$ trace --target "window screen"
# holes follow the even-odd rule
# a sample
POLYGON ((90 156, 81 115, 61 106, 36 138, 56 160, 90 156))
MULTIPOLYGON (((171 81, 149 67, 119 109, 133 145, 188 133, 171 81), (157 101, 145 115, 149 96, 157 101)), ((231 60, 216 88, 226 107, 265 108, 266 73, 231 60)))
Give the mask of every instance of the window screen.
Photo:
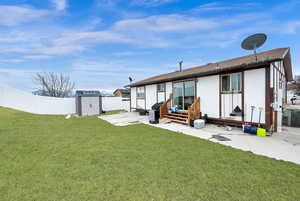
POLYGON ((234 73, 236 74, 224 75, 222 77, 222 92, 237 92, 241 91, 241 74, 239 73, 234 73))
POLYGON ((144 87, 138 87, 137 90, 137 98, 143 99, 145 96, 144 87))
POLYGON ((165 90, 165 84, 163 83, 159 84, 157 84, 157 91, 160 92, 164 92, 165 90))
POLYGON ((227 92, 230 91, 230 76, 228 75, 224 75, 226 76, 222 76, 222 90, 223 92, 227 92))
POLYGON ((231 91, 239 91, 241 90, 240 83, 240 74, 232 74, 231 77, 231 91))

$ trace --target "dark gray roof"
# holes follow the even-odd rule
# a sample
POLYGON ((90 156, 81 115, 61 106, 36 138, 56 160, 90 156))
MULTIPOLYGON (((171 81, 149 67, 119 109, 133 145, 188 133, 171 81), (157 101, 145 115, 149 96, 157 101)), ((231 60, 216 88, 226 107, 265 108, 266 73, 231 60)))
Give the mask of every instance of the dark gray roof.
POLYGON ((83 97, 96 97, 101 96, 101 95, 100 91, 94 90, 77 90, 75 94, 75 96, 80 97, 78 96, 83 97))
POLYGON ((152 77, 130 84, 131 87, 147 85, 148 84, 152 84, 181 79, 191 78, 193 77, 210 75, 228 71, 232 70, 236 70, 246 68, 256 68, 259 66, 263 66, 275 61, 284 61, 284 65, 287 78, 288 82, 289 81, 293 80, 293 77, 291 63, 290 48, 279 48, 263 52, 257 54, 257 62, 253 54, 245 56, 227 60, 208 64, 187 69, 180 71, 173 72, 152 77))

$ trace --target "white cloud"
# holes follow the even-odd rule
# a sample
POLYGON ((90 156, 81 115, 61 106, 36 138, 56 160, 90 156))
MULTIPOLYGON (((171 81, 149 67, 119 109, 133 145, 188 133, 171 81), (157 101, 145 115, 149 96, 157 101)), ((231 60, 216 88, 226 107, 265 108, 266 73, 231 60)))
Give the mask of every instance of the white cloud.
POLYGON ((188 17, 183 15, 175 14, 170 15, 161 15, 151 16, 146 18, 134 19, 122 20, 118 22, 114 25, 114 29, 118 30, 127 31, 131 31, 129 30, 136 31, 143 30, 157 32, 192 32, 211 29, 219 25, 216 21, 209 19, 188 17))
POLYGON ((246 37, 249 33, 252 33, 259 32, 260 28, 255 26, 252 27, 242 28, 230 30, 217 31, 213 31, 208 33, 197 34, 187 37, 186 37, 184 41, 189 44, 190 44, 194 41, 198 41, 200 42, 196 44, 196 46, 207 47, 211 47, 226 48, 230 46, 236 42, 240 42, 242 38, 246 37))
MULTIPOLYGON (((84 50, 87 46, 104 43, 121 43, 134 45, 140 47, 157 48, 174 46, 179 41, 175 41, 173 37, 166 36, 163 34, 172 34, 177 33, 181 34, 188 33, 211 30, 221 25, 215 21, 210 19, 189 17, 182 15, 158 15, 143 18, 122 20, 118 21, 109 28, 101 31, 69 31, 59 36, 53 40, 53 46, 60 48, 77 46, 80 50, 84 50)), ((47 54, 53 54, 50 52, 43 52, 47 54)))
POLYGON ((41 71, 42 70, 26 69, 6 68, 0 68, 0 83, 1 85, 5 85, 28 91, 31 91, 33 88, 34 84, 32 80, 33 80, 33 77, 36 73, 41 71))
MULTIPOLYGON (((128 77, 131 76, 136 80, 140 80, 158 74, 156 72, 165 73, 178 70, 176 62, 172 64, 160 63, 159 65, 156 60, 154 63, 148 62, 146 63, 142 61, 135 61, 119 59, 111 59, 85 58, 83 59, 74 61, 72 65, 73 69, 72 78, 76 80, 80 80, 78 87, 83 88, 89 88, 97 86, 109 89, 114 88, 118 88, 125 85, 129 84, 128 77), (111 79, 112 76, 115 79, 111 79)), ((188 66, 196 64, 200 65, 201 63, 194 61, 196 63, 186 62, 184 66, 188 66)))
POLYGON ((122 52, 116 52, 112 54, 115 56, 128 56, 143 55, 149 54, 152 52, 146 51, 124 51, 122 52))
MULTIPOLYGON (((15 53, 22 54, 19 59, 36 59, 49 58, 58 55, 68 55, 89 50, 94 46, 107 43, 126 44, 137 47, 142 48, 197 47, 206 46, 227 47, 239 39, 246 32, 251 33, 258 28, 257 18, 261 18, 268 19, 268 17, 258 13, 248 13, 240 15, 220 16, 216 18, 201 17, 194 15, 173 14, 165 15, 156 15, 120 20, 114 23, 109 27, 94 31, 94 28, 102 22, 100 18, 95 18, 86 26, 78 28, 55 27, 54 30, 51 26, 51 32, 45 31, 42 27, 35 30, 30 30, 14 28, 14 31, 0 31, 0 52, 7 54, 15 53), (252 24, 251 29, 244 30, 247 24, 252 24)), ((118 52, 113 55, 117 56, 129 56, 137 53, 127 51, 125 52, 118 52)), ((269 24, 263 24, 264 29, 269 24)))
POLYGON ((13 26, 28 22, 39 19, 40 18, 49 14, 49 11, 40 9, 36 9, 26 6, 0 6, 0 27, 1 25, 6 26, 13 26))
MULTIPOLYGON (((176 14, 170 15, 156 15, 148 17, 143 17, 132 19, 125 19, 116 22, 109 27, 100 31, 95 31, 89 26, 82 29, 65 29, 67 28, 52 29, 51 33, 40 30, 30 31, 14 29, 14 31, 8 32, 0 32, 0 51, 7 54, 12 53, 25 54, 25 59, 33 59, 34 55, 46 55, 50 56, 61 55, 67 55, 88 50, 93 46, 106 43, 128 44, 134 46, 145 48, 187 47, 192 45, 195 46, 195 40, 199 41, 198 46, 201 46, 200 41, 205 44, 218 47, 217 43, 222 44, 218 46, 225 46, 228 44, 228 37, 222 28, 225 27, 251 21, 258 14, 236 15, 238 17, 224 17, 217 19, 194 17, 176 14), (208 41, 207 36, 215 36, 214 41, 208 41)), ((133 55, 132 51, 123 53, 116 53, 115 56, 126 56, 133 55)), ((236 35, 240 28, 234 28, 230 34, 236 35)), ((96 24, 101 23, 101 19, 96 19, 96 24)))
POLYGON ((72 65, 74 71, 86 72, 110 73, 117 73, 130 71, 130 65, 128 62, 121 60, 109 60, 89 59, 82 59, 84 60, 79 60, 75 61, 72 65))
POLYGON ((24 59, 48 59, 53 58, 53 56, 47 55, 26 55, 28 56, 23 56, 24 59))
POLYGON ((28 55, 24 56, 14 56, 14 58, 3 58, 1 59, 0 57, 0 63, 18 63, 25 62, 32 59, 48 59, 53 58, 53 56, 47 55, 28 55))
MULTIPOLYGON (((111 30, 107 30, 96 32, 75 32, 64 34, 53 41, 54 47, 62 48, 67 47, 78 47, 78 50, 83 50, 92 45, 107 43, 129 44, 134 45, 141 47, 165 47, 172 46, 171 42, 160 38, 159 36, 155 36, 150 33, 139 31, 134 34, 128 33, 126 29, 124 32, 115 30, 111 30), (147 34, 147 42, 145 42, 145 37, 147 34)), ((47 54, 52 54, 51 52, 47 54)))
MULTIPOLYGON (((239 45, 241 39, 248 34, 267 30, 272 33, 284 33, 279 31, 285 25, 285 33, 296 33, 300 25, 299 20, 290 21, 288 26, 276 18, 273 12, 250 13, 232 12, 224 15, 215 11, 220 10, 241 9, 238 4, 212 3, 200 6, 202 10, 212 11, 214 17, 203 17, 196 12, 184 11, 178 13, 147 16, 143 13, 132 15, 132 9, 126 10, 122 8, 121 0, 99 0, 102 6, 107 6, 103 10, 113 13, 117 16, 102 24, 102 19, 94 16, 85 20, 84 26, 62 24, 52 19, 44 21, 54 15, 61 14, 53 10, 36 9, 28 6, 0 6, 0 49, 1 55, 0 62, 2 66, 14 66, 27 67, 22 62, 30 62, 34 65, 33 59, 47 59, 54 58, 59 55, 74 55, 63 60, 68 62, 79 56, 82 51, 96 50, 91 54, 99 53, 97 58, 106 57, 107 53, 101 54, 103 50, 99 46, 103 44, 121 44, 121 48, 110 55, 119 57, 110 57, 110 59, 119 59, 114 61, 110 60, 90 59, 86 58, 82 61, 75 61, 72 66, 72 78, 87 86, 99 86, 107 88, 113 86, 119 87, 123 81, 125 85, 129 75, 139 80, 157 73, 170 72, 178 69, 176 62, 178 60, 174 48, 186 48, 187 52, 192 50, 188 48, 217 47, 232 47, 232 45, 239 45), (173 64, 165 64, 159 59, 153 59, 152 51, 132 48, 131 46, 141 48, 166 48, 170 55, 174 54, 176 58, 165 58, 171 63, 175 60, 173 64), (103 24, 117 18, 122 19, 109 25, 103 24), (38 23, 15 26, 34 21, 38 21, 38 23), (134 55, 136 59, 130 61, 127 57, 134 55), (142 58, 146 58, 147 62, 141 62, 142 58), (150 53, 149 57, 141 56, 150 53), (1 27, 1 25, 8 26, 16 27, 1 27), (115 9, 108 9, 109 5, 115 9), (111 79, 112 75, 116 79, 111 79)), ((30 72, 25 72, 7 69, 0 69, 0 81, 9 80, 7 75, 11 76, 10 83, 15 84, 16 74, 20 75, 18 80, 29 79, 30 72)), ((190 62, 193 58, 189 57, 184 62, 184 68, 191 67, 203 64, 201 60, 190 62)), ((139 1, 145 6, 154 6, 171 1, 139 1)), ((53 4, 54 8, 61 11, 69 6, 65 3, 59 5, 53 4)), ((84 56, 90 55, 88 51, 84 56)), ((161 53, 165 50, 157 50, 161 53)), ((107 48, 110 53, 111 48, 107 48)), ((67 71, 68 67, 63 68, 67 71)))
POLYGON ((217 2, 212 2, 210 3, 205 4, 198 6, 199 7, 193 9, 194 11, 198 10, 196 11, 210 11, 225 10, 231 9, 234 7, 227 5, 223 5, 217 2))
POLYGON ((72 32, 63 34, 62 36, 54 40, 54 44, 60 46, 64 45, 77 43, 78 44, 97 43, 95 42, 102 43, 117 43, 115 42, 122 43, 127 43, 131 42, 131 39, 124 37, 123 35, 116 32, 111 31, 107 30, 108 31, 88 32, 72 32))
POLYGON ((294 34, 296 33, 298 28, 300 28, 300 20, 298 21, 291 21, 287 23, 287 29, 285 29, 287 33, 294 34))
POLYGON ((58 45, 54 44, 48 45, 29 43, 26 45, 25 43, 24 47, 14 47, 14 44, 13 46, 1 47, 0 50, 3 53, 22 54, 36 54, 49 55, 47 56, 37 56, 33 55, 31 56, 27 56, 25 55, 24 58, 33 59, 33 57, 41 57, 45 58, 48 57, 55 55, 64 55, 71 54, 76 52, 80 52, 86 50, 86 47, 82 45, 78 44, 58 45))
POLYGON ((0 63, 19 63, 25 61, 23 59, 11 58, 9 59, 0 59, 0 63))
POLYGON ((75 52, 81 52, 87 49, 84 46, 75 44, 73 45, 56 45, 49 47, 45 47, 38 49, 37 49, 40 53, 52 55, 62 55, 71 54, 75 52))
POLYGON ((261 4, 256 2, 242 2, 235 4, 229 3, 231 4, 225 3, 215 2, 211 2, 209 3, 203 4, 197 7, 192 9, 192 11, 196 11, 200 12, 205 11, 209 12, 210 11, 214 11, 212 12, 227 10, 239 9, 244 10, 252 8, 256 8, 260 6, 261 6, 261 4))
POLYGON ((27 53, 32 51, 30 48, 20 47, 9 46, 5 47, 3 45, 0 49, 1 52, 4 53, 27 53))
POLYGON ((96 0, 96 3, 98 7, 107 7, 105 8, 109 7, 113 7, 117 4, 118 4, 120 0, 96 0))
POLYGON ((100 18, 98 17, 91 20, 92 21, 87 22, 87 25, 85 27, 86 30, 93 30, 99 26, 103 24, 103 20, 100 18))
POLYGON ((68 6, 67 0, 51 0, 53 5, 56 10, 61 11, 65 10, 68 6))
POLYGON ((132 5, 139 6, 143 6, 152 7, 161 5, 171 3, 178 1, 179 0, 133 0, 131 4, 132 5))
POLYGON ((161 68, 161 66, 152 67, 154 66, 150 64, 143 64, 143 68, 140 68, 141 64, 138 63, 138 61, 133 62, 131 61, 119 59, 115 60, 111 59, 108 60, 104 59, 90 59, 92 58, 85 59, 87 58, 79 60, 74 61, 72 65, 72 69, 76 72, 87 73, 112 74, 120 74, 120 71, 121 72, 128 75, 132 73, 133 71, 136 74, 144 75, 145 74, 153 73, 154 69, 156 68, 157 70, 161 68))
POLYGON ((132 75, 133 72, 135 72, 135 75, 140 74, 144 75, 148 73, 148 70, 143 68, 135 68, 137 64, 133 64, 129 61, 106 59, 85 58, 83 59, 77 60, 73 62, 72 67, 73 67, 72 76, 73 79, 80 80, 80 85, 77 87, 84 88, 95 88, 96 86, 108 89, 118 88, 119 87, 128 84, 128 76, 132 75), (112 76, 115 79, 111 79, 112 76))
POLYGON ((271 8, 271 12, 275 14, 280 13, 284 13, 286 14, 292 12, 292 13, 297 12, 298 12, 299 8, 300 2, 299 0, 291 0, 287 1, 283 1, 279 4, 275 4, 274 7, 271 8))
POLYGON ((21 75, 25 73, 31 73, 29 74, 34 73, 40 72, 40 70, 26 69, 20 69, 4 68, 0 68, 0 73, 6 73, 17 74, 21 75))

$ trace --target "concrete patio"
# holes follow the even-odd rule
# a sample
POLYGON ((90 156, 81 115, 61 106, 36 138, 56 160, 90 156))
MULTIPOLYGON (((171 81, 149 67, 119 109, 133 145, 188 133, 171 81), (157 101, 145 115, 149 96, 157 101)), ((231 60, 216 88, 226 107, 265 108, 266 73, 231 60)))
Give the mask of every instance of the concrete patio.
POLYGON ((135 112, 122 112, 122 113, 111 115, 107 115, 99 116, 99 118, 107 121, 112 124, 113 124, 117 126, 125 126, 134 124, 143 123, 147 121, 148 120, 148 116, 140 116, 139 113, 135 112))
POLYGON ((193 136, 208 140, 228 146, 229 146, 246 151, 249 151, 259 155, 262 155, 280 160, 289 161, 295 163, 300 164, 300 128, 283 127, 283 131, 280 133, 275 133, 270 137, 260 137, 247 134, 242 132, 241 128, 237 128, 233 127, 231 131, 227 131, 224 126, 219 126, 211 124, 207 124, 204 129, 196 129, 192 127, 187 126, 175 123, 159 124, 150 124, 148 121, 148 116, 141 116, 137 113, 133 112, 127 112, 129 113, 124 113, 112 115, 100 116, 100 118, 109 122, 117 126, 123 126, 141 123, 177 132, 184 134, 193 136), (226 137, 230 139, 230 141, 220 141, 214 138, 213 139, 213 135, 220 135, 226 137))

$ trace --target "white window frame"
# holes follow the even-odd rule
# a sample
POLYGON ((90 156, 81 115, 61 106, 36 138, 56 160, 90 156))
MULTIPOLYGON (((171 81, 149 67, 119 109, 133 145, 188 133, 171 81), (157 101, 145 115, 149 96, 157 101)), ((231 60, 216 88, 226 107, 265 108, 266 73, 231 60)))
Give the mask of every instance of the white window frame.
POLYGON ((240 73, 233 73, 229 74, 221 75, 221 92, 224 93, 236 93, 241 92, 242 88, 242 76, 241 78, 242 74, 240 73), (240 78, 239 81, 239 89, 237 90, 232 90, 232 86, 233 78, 232 80, 233 75, 237 75, 237 74, 241 75, 238 77, 240 78), (224 76, 229 76, 230 81, 229 84, 229 89, 228 91, 224 91, 223 88, 223 77, 226 77, 224 76))
POLYGON ((136 90, 137 96, 136 94, 137 98, 138 99, 145 99, 145 87, 143 86, 141 87, 137 87, 137 92, 136 90))
POLYGON ((160 83, 158 84, 157 85, 157 92, 165 92, 166 91, 166 87, 165 83, 160 83), (163 91, 160 87, 160 90, 158 86, 162 86, 163 87, 163 91))

